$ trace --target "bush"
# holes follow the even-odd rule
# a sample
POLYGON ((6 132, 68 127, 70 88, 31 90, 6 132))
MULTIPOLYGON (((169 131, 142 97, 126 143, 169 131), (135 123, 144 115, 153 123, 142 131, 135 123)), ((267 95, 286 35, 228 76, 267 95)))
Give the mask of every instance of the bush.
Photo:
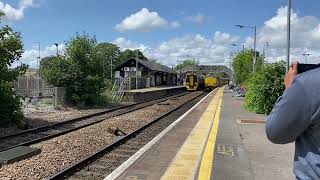
MULTIPOLYGON (((112 59, 113 68, 124 60, 127 56, 120 55, 120 48, 114 44, 108 43, 97 43, 96 37, 91 37, 87 33, 82 34, 78 34, 67 43, 65 52, 63 56, 56 57, 46 57, 42 59, 40 65, 42 74, 49 83, 59 87, 67 87, 67 96, 66 100, 68 104, 83 108, 97 105, 105 104, 108 99, 106 98, 101 98, 101 94, 107 87, 112 88, 112 84, 108 81, 111 77, 110 69, 111 65, 110 63, 112 59)), ((128 50, 126 53, 137 54, 128 50)))
MULTIPOLYGON (((7 126, 11 124, 16 123, 23 119, 23 114, 21 110, 19 97, 16 96, 13 90, 13 86, 12 81, 16 80, 18 76, 25 72, 27 65, 22 65, 15 68, 11 68, 12 64, 20 59, 23 51, 23 47, 20 33, 14 31, 8 26, 1 26, 0 29, 0 90, 0 126, 7 126)), ((0 10, 0 22, 1 24, 1 19, 5 14, 0 10)))
POLYGON ((20 99, 14 93, 12 89, 12 87, 10 83, 2 83, 4 82, 0 83, 0 126, 8 126, 14 124, 23 119, 23 114, 21 110, 20 103, 20 99))
POLYGON ((245 107, 250 111, 262 114, 269 114, 274 106, 275 103, 279 96, 281 96, 285 89, 284 82, 283 80, 285 75, 285 65, 283 61, 278 63, 270 64, 266 64, 263 70, 260 71, 250 77, 246 84, 246 88, 245 107))

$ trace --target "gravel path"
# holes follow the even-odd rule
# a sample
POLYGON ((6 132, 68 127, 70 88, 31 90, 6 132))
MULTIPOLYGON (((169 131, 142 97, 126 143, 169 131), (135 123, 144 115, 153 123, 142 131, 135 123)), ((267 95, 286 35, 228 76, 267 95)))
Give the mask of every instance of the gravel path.
POLYGON ((167 111, 184 103, 201 92, 194 92, 186 98, 185 96, 179 98, 179 100, 169 100, 160 104, 164 105, 155 105, 130 113, 121 116, 115 117, 101 123, 81 129, 76 131, 32 146, 41 148, 42 153, 32 158, 28 159, 9 165, 5 166, 0 169, 0 179, 43 179, 57 172, 67 166, 93 153, 102 147, 116 140, 117 137, 107 132, 108 127, 118 127, 124 132, 128 133, 146 124, 167 111), (166 103, 170 103, 170 105, 165 105, 166 103))

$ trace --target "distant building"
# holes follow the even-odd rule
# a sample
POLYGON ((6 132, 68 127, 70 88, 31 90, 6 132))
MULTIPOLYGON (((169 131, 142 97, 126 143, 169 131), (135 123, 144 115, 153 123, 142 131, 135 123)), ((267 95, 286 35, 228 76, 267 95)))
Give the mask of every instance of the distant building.
POLYGON ((177 85, 177 73, 172 69, 166 66, 160 64, 154 63, 150 61, 139 59, 134 58, 130 58, 117 67, 115 69, 115 78, 130 78, 131 80, 131 88, 135 88, 136 68, 136 60, 138 63, 138 88, 142 88, 158 86, 168 86, 177 85))

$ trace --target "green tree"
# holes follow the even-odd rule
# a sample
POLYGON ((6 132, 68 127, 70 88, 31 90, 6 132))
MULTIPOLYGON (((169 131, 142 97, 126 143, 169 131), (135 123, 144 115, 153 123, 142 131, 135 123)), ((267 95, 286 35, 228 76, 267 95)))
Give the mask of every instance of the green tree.
POLYGON ((66 84, 68 88, 68 92, 70 99, 71 103, 82 106, 92 105, 95 98, 98 97, 103 90, 104 84, 104 78, 101 76, 103 69, 99 60, 99 56, 96 51, 97 41, 94 36, 92 39, 88 34, 85 33, 82 35, 77 34, 68 44, 67 42, 66 51, 66 60, 69 67, 68 75, 68 80, 66 84))
POLYGON ((61 87, 66 86, 72 77, 73 74, 69 74, 71 62, 66 60, 64 57, 60 56, 49 56, 51 57, 46 57, 41 60, 40 63, 40 67, 41 75, 50 83, 58 87, 61 87))
POLYGON ((269 114, 271 111, 278 97, 282 95, 285 89, 283 80, 285 75, 285 62, 281 62, 272 64, 266 64, 263 70, 260 71, 253 75, 248 81, 246 89, 245 105, 247 109, 253 112, 265 114, 269 114))
MULTIPOLYGON (((23 114, 21 110, 19 97, 14 94, 12 81, 16 80, 18 76, 24 73, 27 68, 27 65, 22 65, 15 68, 11 68, 12 64, 20 59, 22 55, 23 51, 23 46, 21 38, 20 33, 14 31, 8 26, 3 26, 0 30, 0 125, 8 125, 12 123, 16 123, 23 118, 23 114)), ((4 14, 4 13, 0 11, 0 21, 4 14)))
POLYGON ((101 62, 104 74, 104 78, 106 79, 110 79, 111 73, 111 60, 112 62, 112 69, 114 69, 114 68, 122 63, 119 58, 121 53, 120 50, 120 49, 117 45, 105 42, 101 43, 99 43, 96 47, 97 54, 98 56, 98 60, 101 62))
MULTIPOLYGON (((235 79, 237 84, 243 84, 249 79, 252 74, 253 62, 253 50, 251 49, 249 50, 245 50, 247 51, 237 53, 232 59, 232 65, 234 72, 235 79)), ((256 71, 259 72, 262 68, 262 63, 264 60, 263 56, 259 56, 257 57, 256 66, 256 71)))
POLYGON ((178 72, 181 70, 181 71, 185 68, 189 66, 191 66, 195 65, 195 66, 199 64, 199 61, 192 59, 187 59, 177 65, 174 69, 178 72))
POLYGON ((83 35, 78 34, 69 41, 66 45, 66 51, 65 56, 53 57, 51 59, 51 64, 44 60, 43 65, 43 75, 47 80, 50 83, 56 86, 62 86, 67 87, 67 101, 74 105, 80 106, 80 107, 93 105, 95 100, 99 97, 105 86, 104 82, 102 62, 104 60, 103 56, 103 52, 98 53, 102 47, 98 48, 98 44, 94 36, 92 39, 87 33, 81 34, 83 35))
MULTIPOLYGON (((119 62, 121 62, 121 63, 131 58, 136 58, 137 56, 137 50, 131 51, 133 50, 127 49, 123 51, 122 51, 120 56, 119 58, 119 62)), ((140 59, 148 61, 146 60, 148 60, 143 54, 140 50, 138 53, 139 60, 140 59)))

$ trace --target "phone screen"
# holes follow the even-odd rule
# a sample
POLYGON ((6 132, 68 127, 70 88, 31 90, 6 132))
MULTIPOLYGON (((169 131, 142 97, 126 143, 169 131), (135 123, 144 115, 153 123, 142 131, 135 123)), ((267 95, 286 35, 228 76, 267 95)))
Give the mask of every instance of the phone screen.
POLYGON ((315 69, 320 67, 320 64, 298 64, 298 74, 305 72, 310 70, 315 69))

